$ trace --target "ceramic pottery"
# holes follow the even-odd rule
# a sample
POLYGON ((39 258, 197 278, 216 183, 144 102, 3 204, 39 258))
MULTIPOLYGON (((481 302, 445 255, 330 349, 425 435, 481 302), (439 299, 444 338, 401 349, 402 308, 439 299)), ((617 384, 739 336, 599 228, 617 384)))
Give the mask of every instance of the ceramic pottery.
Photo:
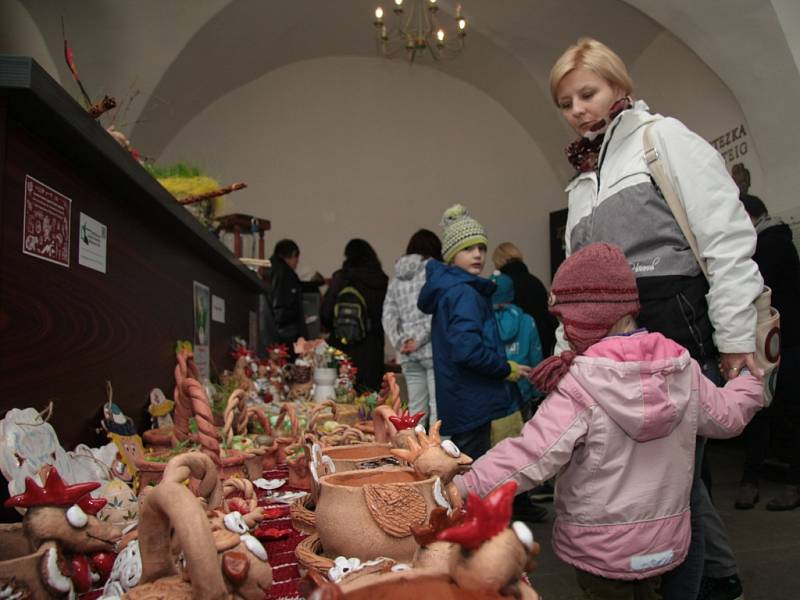
POLYGON ((398 466, 401 462, 389 452, 390 444, 355 444, 346 446, 326 447, 322 449, 322 453, 332 459, 337 473, 352 470, 372 469, 384 466, 398 466))
POLYGON ((393 467, 383 467, 364 471, 353 471, 328 475, 320 478, 320 490, 316 508, 316 526, 325 554, 329 556, 357 557, 362 560, 368 560, 383 556, 406 562, 411 560, 418 546, 411 534, 410 526, 425 524, 432 509, 437 506, 434 496, 435 478, 420 479, 413 470, 393 467))

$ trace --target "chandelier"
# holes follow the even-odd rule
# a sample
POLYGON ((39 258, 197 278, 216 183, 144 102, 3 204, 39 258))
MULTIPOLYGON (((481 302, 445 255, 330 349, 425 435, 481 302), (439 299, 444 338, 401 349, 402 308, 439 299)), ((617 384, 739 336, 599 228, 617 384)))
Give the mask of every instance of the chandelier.
POLYGON ((374 25, 378 33, 378 44, 380 53, 387 57, 393 57, 404 51, 408 60, 413 63, 418 54, 424 54, 427 50, 434 59, 438 61, 445 56, 454 56, 463 49, 466 32, 466 21, 463 17, 461 5, 457 6, 455 17, 455 33, 449 35, 440 24, 438 17, 439 7, 438 0, 394 0, 393 11, 396 17, 394 27, 389 28, 384 20, 384 9, 379 6, 375 11, 374 25))

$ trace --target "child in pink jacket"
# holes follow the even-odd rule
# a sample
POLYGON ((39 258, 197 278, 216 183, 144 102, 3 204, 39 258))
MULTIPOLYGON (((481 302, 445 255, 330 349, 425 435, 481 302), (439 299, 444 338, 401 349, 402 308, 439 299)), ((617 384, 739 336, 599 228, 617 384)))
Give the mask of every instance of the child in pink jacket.
POLYGON ((546 360, 532 373, 535 386, 549 394, 518 437, 505 440, 475 462, 471 471, 454 479, 463 497, 470 491, 483 497, 512 478, 522 493, 557 474, 553 545, 556 555, 576 568, 580 587, 591 598, 658 598, 659 575, 676 567, 685 559, 690 539, 689 503, 696 434, 720 439, 737 435, 762 405, 762 384, 746 371, 719 389, 707 378, 685 348, 659 334, 637 329, 634 319, 640 308, 634 275, 619 247, 597 242, 571 255, 560 267, 553 281, 549 310, 561 320, 572 350, 546 360))

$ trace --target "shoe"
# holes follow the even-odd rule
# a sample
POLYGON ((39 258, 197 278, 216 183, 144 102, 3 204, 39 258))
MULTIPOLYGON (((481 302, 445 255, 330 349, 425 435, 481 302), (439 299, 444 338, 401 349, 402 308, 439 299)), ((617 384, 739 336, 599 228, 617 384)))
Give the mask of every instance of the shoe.
POLYGON ((552 502, 554 495, 554 487, 551 482, 546 482, 528 491, 528 497, 535 502, 552 502))
POLYGON ((744 482, 740 484, 735 500, 734 507, 740 510, 752 509, 759 500, 759 490, 756 484, 744 482))
POLYGON ((733 575, 728 577, 716 578, 703 577, 701 581, 700 591, 696 600, 744 600, 744 595, 740 579, 738 575, 733 575))
POLYGON ((791 510, 800 506, 800 485, 786 485, 781 493, 776 497, 770 500, 766 505, 766 509, 772 511, 782 511, 791 510))

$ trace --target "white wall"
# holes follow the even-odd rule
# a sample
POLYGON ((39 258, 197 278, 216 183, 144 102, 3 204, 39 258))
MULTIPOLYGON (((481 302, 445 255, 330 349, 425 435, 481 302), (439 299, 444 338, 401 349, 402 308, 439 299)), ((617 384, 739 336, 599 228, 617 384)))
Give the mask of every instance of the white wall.
POLYGON ((771 0, 780 25, 786 37, 787 43, 793 56, 798 69, 800 72, 800 3, 796 0, 771 0))
POLYGON ((750 133, 758 150, 764 177, 758 186, 754 185, 751 192, 761 196, 772 212, 776 214, 798 205, 796 185, 798 163, 797 150, 800 137, 800 121, 797 117, 797 107, 800 103, 800 73, 796 62, 797 44, 797 0, 719 0, 704 2, 693 0, 622 0, 653 18, 695 52, 721 79, 738 101, 750 125, 750 133))
POLYGON ((438 223, 444 208, 455 202, 463 202, 488 229, 491 247, 507 239, 519 244, 532 270, 548 279, 548 213, 564 204, 562 184, 550 170, 534 140, 498 103, 482 92, 435 69, 375 58, 332 57, 290 64, 228 94, 198 115, 166 148, 159 161, 165 165, 180 159, 194 162, 225 182, 244 180, 251 187, 232 196, 229 209, 272 219, 271 243, 282 237, 294 238, 301 245, 301 262, 328 275, 341 264, 344 245, 352 237, 362 237, 373 243, 389 275, 394 260, 401 255, 412 232, 423 226, 440 233, 438 223))
POLYGON ((31 56, 55 79, 59 81, 59 74, 41 31, 30 14, 19 0, 0 0, 0 54, 14 54, 31 56))
POLYGON ((647 101, 652 111, 677 118, 710 142, 743 123, 748 134, 735 143, 731 142, 720 150, 728 150, 745 142, 746 154, 735 157, 723 152, 728 170, 737 162, 742 162, 751 172, 752 193, 758 194, 764 187, 764 177, 755 138, 750 131, 750 125, 736 99, 719 77, 684 44, 667 31, 662 31, 629 67, 638 94, 647 101))

